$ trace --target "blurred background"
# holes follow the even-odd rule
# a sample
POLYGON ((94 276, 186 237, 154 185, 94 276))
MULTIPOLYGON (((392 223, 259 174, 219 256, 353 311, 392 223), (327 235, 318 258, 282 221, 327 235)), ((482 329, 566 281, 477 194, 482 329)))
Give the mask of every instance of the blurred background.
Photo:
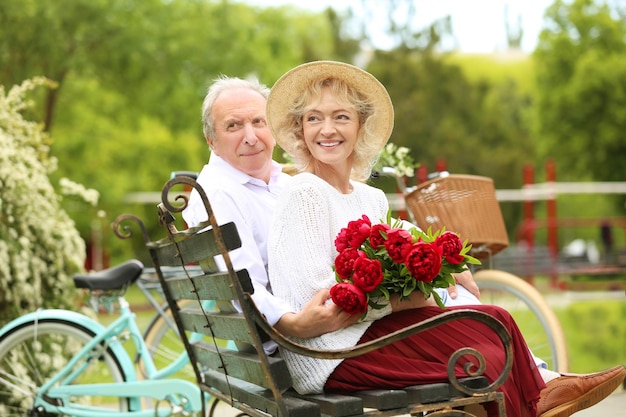
MULTIPOLYGON (((492 177, 498 190, 521 190, 525 184, 552 181, 586 185, 525 204, 519 198, 500 201, 512 247, 527 238, 528 214, 541 221, 551 213, 564 220, 553 236, 560 252, 582 240, 584 257, 606 256, 606 222, 616 263, 624 246, 626 158, 626 6, 625 0, 517 1, 336 0, 315 2, 202 0, 3 0, 0 4, 0 156, 0 282, 1 322, 44 303, 71 303, 71 274, 81 268, 98 270, 134 256, 148 262, 141 237, 122 242, 111 233, 111 223, 120 213, 133 213, 144 220, 153 239, 159 237, 155 207, 159 190, 173 171, 199 171, 210 155, 201 131, 200 107, 208 85, 220 74, 243 77, 254 75, 270 87, 286 70, 306 61, 330 59, 353 63, 370 71, 387 87, 395 106, 396 118, 391 142, 409 148, 411 156, 426 172, 438 170, 492 177), (18 93, 13 87, 40 75, 50 81, 18 93)), ((547 246, 551 239, 547 224, 532 228, 533 245, 547 246)), ((622 330, 616 342, 626 347, 623 306, 616 320, 622 330)), ((613 286, 623 285, 624 274, 609 277, 613 286)), ((396 186, 382 182, 380 186, 393 193, 396 186)), ((283 162, 282 151, 277 148, 275 158, 283 162)))

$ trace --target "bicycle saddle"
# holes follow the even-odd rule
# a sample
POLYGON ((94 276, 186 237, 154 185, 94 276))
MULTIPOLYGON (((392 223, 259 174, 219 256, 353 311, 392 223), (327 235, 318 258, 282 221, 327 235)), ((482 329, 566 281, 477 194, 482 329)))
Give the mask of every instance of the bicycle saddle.
POLYGON ((139 260, 130 260, 116 266, 93 273, 87 274, 77 274, 73 277, 76 288, 84 288, 92 290, 120 290, 135 282, 140 276, 143 271, 144 266, 139 260))

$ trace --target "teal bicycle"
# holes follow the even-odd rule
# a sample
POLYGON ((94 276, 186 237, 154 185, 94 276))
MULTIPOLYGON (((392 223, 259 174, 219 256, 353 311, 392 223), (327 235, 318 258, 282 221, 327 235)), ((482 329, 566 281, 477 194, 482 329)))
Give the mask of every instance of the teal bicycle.
MULTIPOLYGON (((9 416, 49 417, 63 415, 79 417, 131 416, 136 417, 204 415, 208 398, 200 392, 196 384, 188 380, 167 378, 187 367, 189 359, 184 350, 172 361, 159 370, 135 320, 135 316, 124 296, 125 292, 141 275, 144 269, 140 261, 132 260, 112 268, 89 275, 76 275, 74 280, 77 287, 88 289, 91 293, 92 306, 98 311, 101 304, 111 310, 116 301, 119 305, 119 317, 106 327, 85 315, 66 310, 50 309, 39 310, 17 318, 0 329, 0 415, 9 416), (142 362, 139 371, 130 351, 134 348, 136 357, 142 362), (127 341, 133 348, 126 349, 127 341)), ((201 334, 193 334, 192 338, 201 338, 201 334)))

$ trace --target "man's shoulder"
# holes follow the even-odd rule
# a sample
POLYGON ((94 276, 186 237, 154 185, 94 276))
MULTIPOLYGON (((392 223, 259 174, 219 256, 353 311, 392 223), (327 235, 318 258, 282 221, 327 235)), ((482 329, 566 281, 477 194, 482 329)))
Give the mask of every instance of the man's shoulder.
POLYGON ((197 177, 196 181, 204 190, 207 194, 222 191, 227 192, 242 186, 242 180, 237 171, 235 170, 229 171, 225 163, 221 164, 216 164, 211 162, 204 166, 197 177))
MULTIPOLYGON (((228 176, 215 171, 206 164, 196 179, 197 184, 198 184, 215 210, 224 208, 235 204, 234 202, 240 200, 243 186, 240 182, 234 180, 228 176)), ((207 210, 202 199, 200 194, 197 189, 193 189, 190 194, 188 202, 186 207, 183 211, 183 217, 188 224, 193 225, 207 218, 207 210)))

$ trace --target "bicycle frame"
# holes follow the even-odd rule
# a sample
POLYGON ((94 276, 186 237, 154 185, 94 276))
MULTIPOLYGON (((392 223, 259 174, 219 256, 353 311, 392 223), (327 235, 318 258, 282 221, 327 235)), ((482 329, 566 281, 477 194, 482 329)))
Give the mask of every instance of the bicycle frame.
POLYGON ((155 317, 161 316, 168 326, 177 331, 177 327, 173 320, 165 311, 166 305, 165 307, 164 301, 160 302, 152 295, 151 291, 154 291, 159 294, 162 300, 165 300, 162 288, 160 282, 156 279, 146 278, 151 273, 149 268, 144 268, 144 271, 142 275, 135 283, 149 303, 156 311, 155 317))
MULTIPOLYGON (((129 399, 129 415, 136 417, 168 416, 175 412, 181 411, 192 412, 201 411, 203 406, 203 395, 197 385, 188 381, 177 379, 162 379, 176 373, 189 362, 188 354, 184 350, 175 361, 161 369, 157 369, 135 320, 135 316, 124 296, 118 297, 120 308, 120 316, 107 327, 84 315, 72 311, 53 309, 36 311, 16 319, 0 330, 0 335, 13 328, 32 321, 37 322, 44 319, 60 319, 71 322, 88 329, 94 333, 94 337, 51 379, 43 384, 34 401, 34 406, 37 410, 82 417, 124 416, 119 410, 108 410, 98 407, 91 407, 69 402, 71 396, 109 396, 129 399), (119 382, 70 385, 81 371, 80 367, 74 368, 82 361, 86 364, 93 355, 93 350, 108 348, 114 353, 126 377, 126 381, 119 382), (122 344, 122 337, 127 330, 145 367, 146 379, 139 380, 132 361, 122 344), (155 409, 141 410, 141 397, 148 397, 168 402, 169 407, 159 407, 155 409), (52 404, 50 399, 62 399, 63 405, 52 404)), ((192 334, 192 340, 202 339, 202 334, 192 334)))

